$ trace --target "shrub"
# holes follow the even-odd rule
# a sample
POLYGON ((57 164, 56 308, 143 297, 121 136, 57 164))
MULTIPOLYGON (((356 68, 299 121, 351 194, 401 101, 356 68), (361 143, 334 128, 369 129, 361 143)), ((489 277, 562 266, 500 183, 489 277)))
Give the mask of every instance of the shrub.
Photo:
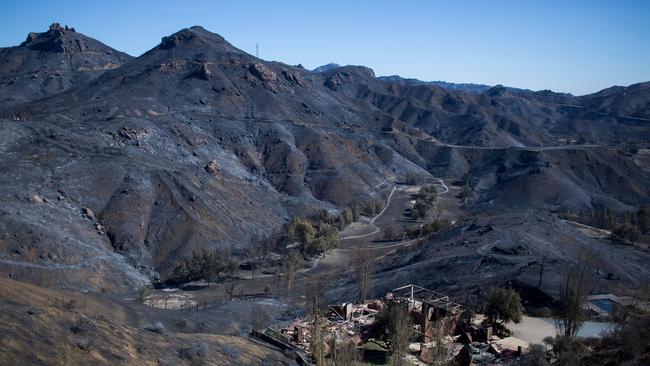
POLYGON ((388 240, 397 240, 401 239, 403 233, 400 227, 396 225, 390 225, 390 226, 386 228, 384 235, 385 239, 388 240))
POLYGON ((354 217, 352 209, 348 208, 346 208, 342 211, 341 218, 342 216, 342 221, 344 226, 349 224, 353 222, 353 217, 354 217))
POLYGON ((542 317, 548 318, 552 317, 553 314, 551 309, 547 307, 542 307, 538 309, 537 308, 536 314, 537 316, 542 317))
POLYGON ((522 357, 521 361, 521 365, 532 366, 545 366, 549 365, 546 355, 546 348, 544 345, 536 344, 532 344, 529 349, 529 352, 522 357))
POLYGON ((190 259, 177 262, 174 267, 172 276, 176 282, 188 282, 202 279, 209 280, 213 278, 217 278, 222 275, 232 270, 233 261, 229 259, 227 255, 223 253, 206 249, 199 251, 193 251, 190 259))
POLYGON ((259 305, 255 304, 252 308, 251 312, 252 328, 255 331, 260 331, 268 327, 271 319, 268 313, 259 305))
POLYGON ((502 324, 511 321, 517 323, 521 322, 523 312, 523 308, 519 294, 514 289, 494 288, 489 291, 485 306, 486 308, 486 314, 490 322, 495 323, 495 324, 500 320, 502 324))

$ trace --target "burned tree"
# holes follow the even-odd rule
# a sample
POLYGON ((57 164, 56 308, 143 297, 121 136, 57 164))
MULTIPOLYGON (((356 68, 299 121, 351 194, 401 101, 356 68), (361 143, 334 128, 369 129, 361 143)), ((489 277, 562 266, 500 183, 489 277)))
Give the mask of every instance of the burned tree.
POLYGON ((285 274, 287 290, 287 295, 292 288, 295 276, 299 269, 303 267, 304 263, 303 255, 296 250, 292 250, 284 257, 283 267, 285 274))
POLYGON ((544 255, 540 264, 539 265, 539 269, 538 288, 541 288, 543 279, 544 272, 546 267, 547 257, 548 256, 544 255))
POLYGON ((389 226, 385 229, 384 236, 385 240, 389 240, 392 241, 402 239, 403 235, 403 231, 400 226, 399 226, 395 224, 389 226))
POLYGON ((356 365, 357 361, 359 358, 359 352, 354 344, 350 341, 336 342, 336 337, 333 337, 331 343, 330 350, 331 348, 331 358, 335 366, 349 366, 356 365))
POLYGON ((232 301, 233 298, 237 289, 236 284, 232 279, 230 279, 226 282, 225 287, 225 291, 228 296, 228 300, 231 301, 232 301))
POLYGON ((371 285, 372 279, 374 275, 374 260, 370 249, 366 248, 357 250, 354 262, 354 268, 356 276, 357 288, 359 292, 359 301, 363 303, 367 298, 371 285))
POLYGON ((254 237, 250 245, 246 249, 246 255, 248 259, 248 263, 251 274, 251 279, 254 280, 255 278, 255 273, 260 263, 260 257, 263 252, 263 245, 264 241, 258 237, 254 237))
POLYGON ((570 339, 575 338, 585 319, 585 313, 584 306, 587 295, 584 277, 586 266, 584 266, 580 269, 574 265, 567 273, 561 286, 560 291, 559 308, 556 315, 556 321, 562 334, 570 339))
POLYGON ((252 328, 254 332, 258 332, 263 330, 268 327, 271 319, 268 313, 259 305, 255 304, 252 308, 251 314, 252 328))
POLYGON ((310 351, 316 365, 319 366, 325 365, 325 340, 324 336, 325 332, 325 325, 321 318, 316 318, 312 323, 310 329, 310 351))
POLYGON ((325 365, 325 357, 326 353, 325 344, 326 320, 323 316, 323 305, 322 300, 324 283, 320 280, 317 280, 314 286, 309 288, 307 291, 307 295, 311 300, 311 316, 312 320, 310 328, 310 351, 316 365, 318 366, 325 365))

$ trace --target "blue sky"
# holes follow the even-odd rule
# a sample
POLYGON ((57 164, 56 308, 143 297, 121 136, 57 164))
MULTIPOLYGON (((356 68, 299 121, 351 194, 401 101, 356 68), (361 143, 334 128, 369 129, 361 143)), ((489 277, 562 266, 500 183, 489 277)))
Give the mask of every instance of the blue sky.
POLYGON ((650 80, 650 1, 497 1, 288 1, 85 1, 24 1, 2 0, 0 4, 0 48, 22 43, 30 31, 43 31, 54 21, 68 25, 115 48, 136 56, 155 46, 163 36, 193 25, 200 25, 223 36, 240 49, 255 54, 255 43, 260 43, 260 56, 265 59, 303 65, 309 69, 330 62, 370 66, 378 76, 395 74, 422 79, 509 85, 517 87, 571 92, 578 95, 594 92, 613 85, 625 85, 650 80))

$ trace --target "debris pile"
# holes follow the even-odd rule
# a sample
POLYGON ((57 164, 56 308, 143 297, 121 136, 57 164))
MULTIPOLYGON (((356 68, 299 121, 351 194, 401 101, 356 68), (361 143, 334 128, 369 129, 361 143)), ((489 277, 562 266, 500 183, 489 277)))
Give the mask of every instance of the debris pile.
POLYGON ((395 302, 407 309, 413 325, 409 352, 404 357, 410 362, 416 365, 430 364, 442 361, 452 361, 459 365, 484 365, 507 364, 514 361, 528 349, 528 343, 513 337, 501 339, 493 335, 492 327, 483 326, 468 319, 462 319, 463 308, 445 295, 416 285, 408 285, 393 290, 380 299, 369 300, 359 304, 345 303, 328 306, 326 316, 318 318, 300 318, 270 327, 257 334, 262 338, 284 349, 293 351, 301 364, 310 364, 311 343, 315 338, 323 342, 323 350, 326 355, 339 344, 350 343, 359 348, 370 342, 377 344, 376 334, 373 330, 376 321, 381 318, 381 312, 395 302), (313 337, 312 332, 316 329, 324 329, 321 337, 313 337))

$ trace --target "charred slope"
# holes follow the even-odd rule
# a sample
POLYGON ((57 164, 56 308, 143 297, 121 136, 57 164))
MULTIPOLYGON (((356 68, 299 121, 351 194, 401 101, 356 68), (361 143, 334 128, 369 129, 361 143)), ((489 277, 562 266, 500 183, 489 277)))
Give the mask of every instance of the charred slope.
POLYGON ((581 105, 598 113, 603 113, 609 115, 619 116, 623 118, 628 117, 631 119, 650 119, 650 82, 634 84, 626 87, 615 86, 590 95, 587 95, 579 98, 581 105))
MULTIPOLYGON (((235 252, 248 245, 253 237, 265 236, 290 217, 307 215, 316 210, 376 199, 381 192, 375 187, 394 171, 399 174, 414 166, 387 147, 378 148, 379 142, 372 131, 359 131, 366 117, 352 112, 317 80, 310 80, 306 71, 280 64, 263 62, 232 47, 220 37, 195 26, 163 39, 162 43, 144 55, 89 82, 58 95, 20 108, 33 108, 35 114, 27 121, 3 121, 3 164, 9 174, 3 175, 3 199, 7 202, 2 220, 10 234, 23 225, 43 238, 38 245, 41 256, 56 265, 63 264, 64 258, 53 254, 60 245, 47 232, 75 228, 94 248, 82 251, 75 240, 68 244, 69 250, 77 252, 86 270, 111 264, 96 260, 97 251, 115 251, 125 256, 134 267, 128 273, 167 278, 176 260, 199 248, 232 247, 235 252), (43 227, 32 223, 41 211, 51 213, 43 227), (89 207, 95 214, 91 220, 81 211, 89 207), (41 184, 44 176, 49 183, 41 184)), ((3 271, 23 280, 41 281, 42 273, 17 270, 29 266, 26 254, 31 240, 21 232, 3 248, 3 271)), ((62 277, 48 284, 55 286, 78 286, 85 278, 61 266, 62 277)), ((105 282, 86 284, 96 288, 120 289, 121 283, 106 276, 105 282)))
MULTIPOLYGON (((370 69, 358 66, 335 67, 319 72, 258 59, 232 46, 220 36, 194 26, 163 38, 160 44, 143 55, 88 81, 45 99, 17 106, 27 117, 0 123, 0 157, 3 210, 0 217, 4 235, 0 240, 0 271, 22 280, 45 283, 51 286, 121 289, 137 286, 150 278, 167 279, 175 261, 200 248, 233 247, 235 254, 257 237, 264 236, 291 217, 376 199, 386 178, 414 170, 423 175, 470 177, 477 196, 469 203, 479 210, 492 201, 499 207, 538 205, 553 208, 569 204, 582 207, 595 199, 621 208, 648 202, 647 176, 634 171, 633 160, 611 149, 606 152, 570 152, 509 150, 504 147, 558 145, 556 132, 573 118, 563 108, 574 100, 569 96, 548 92, 514 93, 498 86, 480 95, 451 91, 434 86, 415 86, 378 80, 370 69)), ((596 120, 586 116, 582 120, 587 129, 596 120)), ((634 129, 613 125, 631 134, 634 129)))
POLYGON ((75 31, 74 28, 63 27, 54 22, 46 33, 30 33, 25 41, 19 46, 0 49, 0 103, 5 105, 22 103, 53 95, 85 81, 91 80, 106 71, 118 67, 131 58, 131 56, 113 49, 98 41, 75 31))
POLYGON ((535 149, 507 149, 489 148, 479 149, 438 146, 429 142, 421 142, 418 146, 419 153, 426 158, 429 170, 436 175, 449 175, 457 177, 465 177, 469 190, 468 204, 477 212, 491 209, 514 208, 534 208, 550 210, 562 209, 574 211, 586 210, 602 206, 618 211, 624 211, 650 203, 650 191, 647 185, 650 177, 645 170, 622 149, 605 147, 554 147, 535 149))

